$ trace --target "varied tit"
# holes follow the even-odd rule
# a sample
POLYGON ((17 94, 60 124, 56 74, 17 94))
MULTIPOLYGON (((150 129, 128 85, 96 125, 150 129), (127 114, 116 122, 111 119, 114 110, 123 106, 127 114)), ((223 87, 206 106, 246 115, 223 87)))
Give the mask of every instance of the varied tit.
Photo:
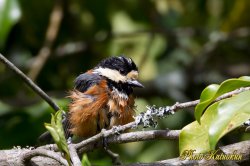
POLYGON ((67 138, 73 135, 80 137, 89 137, 99 133, 103 129, 109 129, 114 126, 126 124, 133 121, 133 117, 135 114, 135 109, 133 93, 133 87, 144 87, 138 80, 138 69, 134 62, 129 58, 121 56, 122 57, 111 57, 103 60, 94 68, 78 76, 75 81, 75 88, 71 91, 69 96, 72 100, 69 106, 69 110, 63 123, 65 130, 65 134, 67 138))
POLYGON ((133 87, 144 87, 138 80, 138 71, 137 67, 133 61, 129 58, 121 56, 122 57, 112 57, 105 59, 98 64, 94 69, 90 70, 85 73, 78 76, 75 81, 75 89, 71 91, 69 96, 72 100, 69 106, 69 112, 68 119, 70 131, 71 134, 81 137, 89 137, 95 135, 103 129, 110 129, 112 126, 123 125, 133 121, 133 117, 135 114, 135 109, 133 93, 133 87))

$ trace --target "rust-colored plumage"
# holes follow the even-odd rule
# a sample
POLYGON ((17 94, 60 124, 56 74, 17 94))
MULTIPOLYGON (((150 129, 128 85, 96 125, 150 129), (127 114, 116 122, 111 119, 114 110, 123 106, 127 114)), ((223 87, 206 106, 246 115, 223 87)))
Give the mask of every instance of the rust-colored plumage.
POLYGON ((131 95, 129 95, 128 99, 120 98, 118 95, 111 91, 109 91, 106 80, 102 80, 101 82, 91 87, 83 93, 77 90, 71 91, 69 97, 73 100, 69 106, 69 121, 71 125, 71 130, 70 128, 71 133, 80 137, 88 137, 96 134, 102 130, 100 129, 109 129, 114 126, 126 124, 133 121, 133 116, 135 115, 134 106, 134 97, 131 95))
MULTIPOLYGON (((73 135, 81 137, 89 137, 95 135, 103 129, 109 129, 114 126, 126 124, 134 120, 133 117, 135 113, 134 107, 133 87, 144 87, 141 83, 137 81, 138 77, 138 69, 132 59, 120 56, 122 57, 111 57, 103 60, 94 68, 80 75, 76 78, 74 90, 70 91, 69 99, 71 97, 71 102, 69 105, 69 110, 64 119, 63 124, 67 138, 73 135)), ((44 133, 40 138, 45 141, 52 137, 48 133, 44 133)))
POLYGON ((106 92, 105 93, 106 86, 104 83, 100 83, 100 85, 96 85, 92 87, 87 91, 84 93, 82 93, 76 90, 72 91, 70 97, 72 99, 72 103, 69 106, 69 121, 72 127, 70 131, 74 134, 81 137, 86 137, 91 136, 97 133, 98 125, 104 128, 104 126, 108 124, 107 116, 103 113, 104 109, 103 111, 104 106, 108 99, 108 96, 106 92))

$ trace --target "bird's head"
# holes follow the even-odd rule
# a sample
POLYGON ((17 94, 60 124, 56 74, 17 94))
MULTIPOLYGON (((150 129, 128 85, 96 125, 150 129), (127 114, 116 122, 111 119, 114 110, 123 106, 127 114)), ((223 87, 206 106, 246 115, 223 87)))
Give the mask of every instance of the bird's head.
POLYGON ((112 57, 105 59, 102 61, 94 68, 94 72, 111 80, 117 83, 127 84, 128 85, 132 87, 143 87, 143 86, 138 80, 138 70, 136 65, 131 58, 121 56, 119 57, 112 57))

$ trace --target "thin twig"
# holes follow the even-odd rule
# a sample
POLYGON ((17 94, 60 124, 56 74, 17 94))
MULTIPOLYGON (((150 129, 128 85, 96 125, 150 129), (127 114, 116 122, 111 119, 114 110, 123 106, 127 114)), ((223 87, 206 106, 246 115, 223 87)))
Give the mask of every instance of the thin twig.
MULTIPOLYGON (((250 87, 244 87, 237 89, 230 92, 226 93, 222 95, 217 98, 212 102, 210 103, 212 104, 216 102, 220 101, 224 99, 229 98, 240 93, 245 91, 249 91, 250 89, 250 87)), ((171 109, 177 110, 176 111, 180 109, 192 107, 196 106, 200 101, 201 100, 196 100, 194 101, 182 103, 177 103, 171 107, 174 107, 172 108, 171 109)))
POLYGON ((250 89, 250 87, 243 87, 241 88, 240 88, 230 92, 224 94, 215 99, 214 102, 211 103, 213 103, 221 100, 224 99, 231 97, 245 91, 249 91, 250 89))
POLYGON ((61 164, 65 166, 69 166, 68 165, 67 161, 58 154, 55 152, 49 150, 43 149, 34 149, 36 150, 32 150, 25 153, 21 155, 19 159, 21 161, 19 162, 23 164, 23 166, 28 165, 28 162, 34 157, 38 156, 42 156, 46 157, 51 158, 57 161, 61 164))
POLYGON ((116 135, 112 137, 107 138, 107 143, 110 144, 118 144, 125 143, 142 141, 146 141, 158 139, 177 139, 179 138, 180 130, 171 130, 168 129, 164 130, 158 130, 142 131, 138 131, 116 135))
POLYGON ((44 44, 41 49, 40 49, 38 54, 34 60, 31 67, 29 72, 28 75, 32 80, 35 80, 48 58, 51 54, 51 49, 57 36, 59 29, 60 25, 63 15, 62 3, 61 0, 56 0, 55 3, 55 5, 50 16, 50 20, 49 25, 47 30, 45 39, 44 44))
POLYGON ((112 160, 112 164, 115 165, 122 165, 122 162, 121 162, 119 154, 113 152, 109 149, 105 147, 104 148, 105 152, 107 153, 112 160))
POLYGON ((73 166, 81 166, 82 165, 79 157, 76 151, 76 149, 72 146, 70 145, 72 144, 68 145, 70 154, 70 157, 73 164, 73 166))
POLYGON ((181 109, 187 108, 194 107, 201 101, 199 100, 195 100, 193 101, 181 103, 178 103, 178 102, 169 108, 175 112, 181 109))
POLYGON ((54 102, 53 101, 44 91, 40 88, 28 77, 21 71, 12 63, 1 54, 0 55, 0 61, 2 61, 7 67, 13 71, 19 76, 20 76, 23 81, 32 89, 43 99, 56 111, 60 109, 58 105, 54 102))

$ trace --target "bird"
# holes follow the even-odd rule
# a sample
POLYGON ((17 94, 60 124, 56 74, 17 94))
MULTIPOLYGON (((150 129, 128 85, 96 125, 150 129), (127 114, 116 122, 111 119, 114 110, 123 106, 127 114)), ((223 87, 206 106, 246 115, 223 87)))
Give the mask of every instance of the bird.
POLYGON ((75 80, 73 89, 69 93, 69 97, 71 101, 68 107, 68 111, 63 122, 64 129, 66 138, 72 137, 72 135, 82 138, 87 138, 99 133, 103 129, 110 129, 114 126, 124 125, 130 122, 134 121, 135 109, 136 109, 135 102, 135 98, 133 94, 133 88, 144 88, 143 84, 138 81, 139 70, 132 59, 124 56, 113 56, 103 60, 93 68, 78 76, 75 80))

